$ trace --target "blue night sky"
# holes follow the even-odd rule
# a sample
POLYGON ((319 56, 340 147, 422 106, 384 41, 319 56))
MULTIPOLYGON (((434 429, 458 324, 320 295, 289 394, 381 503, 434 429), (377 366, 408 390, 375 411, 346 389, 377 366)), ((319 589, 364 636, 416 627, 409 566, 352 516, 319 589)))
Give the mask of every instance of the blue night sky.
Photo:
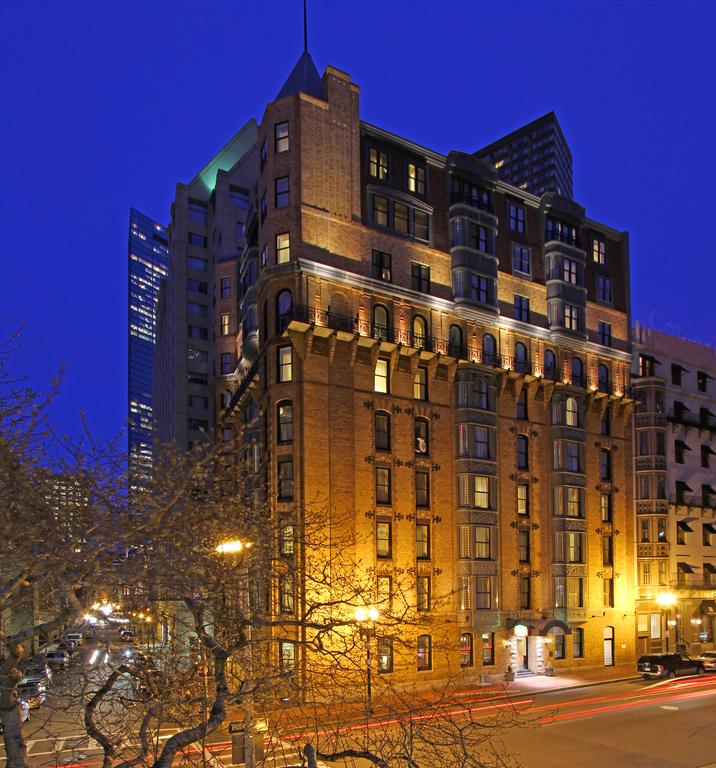
MULTIPOLYGON (((63 393, 53 410, 62 431, 77 433, 81 409, 96 432, 107 437, 121 430, 126 420, 127 344, 127 231, 130 205, 166 223, 176 181, 188 181, 249 117, 261 118, 264 105, 274 97, 302 50, 302 4, 291 2, 160 3, 0 3, 2 102, 0 133, 3 182, 0 186, 6 289, 0 312, 2 334, 24 322, 23 346, 14 364, 36 386, 44 386, 62 363, 67 365, 63 393)), ((639 3, 309 2, 309 47, 320 73, 329 64, 348 72, 361 88, 361 118, 440 152, 475 149, 554 108, 574 155, 575 196, 593 218, 631 232, 633 318, 715 345, 714 297, 716 250, 708 231, 714 219, 710 190, 716 178, 713 32, 716 26, 716 3, 639 3)))

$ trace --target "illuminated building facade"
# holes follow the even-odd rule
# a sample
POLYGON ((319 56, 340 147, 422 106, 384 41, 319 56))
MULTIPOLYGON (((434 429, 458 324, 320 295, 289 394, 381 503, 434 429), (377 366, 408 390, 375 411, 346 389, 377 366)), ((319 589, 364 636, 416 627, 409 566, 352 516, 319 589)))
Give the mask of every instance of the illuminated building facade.
POLYGON ((716 403, 716 350, 711 347, 637 324, 634 333, 634 358, 633 377, 636 401, 634 424, 636 539, 638 582, 637 622, 638 652, 683 650, 692 653, 714 648, 716 625, 716 403))
POLYGON ((554 111, 549 113, 499 139, 474 153, 475 157, 491 164, 495 167, 499 179, 539 196, 548 191, 552 191, 569 198, 573 197, 572 155, 554 111))
POLYGON ((153 443, 153 354, 156 342, 156 307, 161 283, 167 273, 168 240, 165 227, 131 207, 130 217, 128 253, 129 258, 128 283, 129 336, 128 353, 128 441, 130 468, 133 483, 141 484, 141 480, 151 474, 153 443))
MULTIPOLYGON (((255 129, 256 164, 244 226, 244 245, 235 262, 240 288, 223 308, 216 271, 210 285, 217 297, 205 343, 214 367, 223 351, 210 340, 233 340, 237 363, 227 375, 218 367, 208 375, 215 437, 235 446, 238 466, 266 492, 276 519, 296 520, 316 505, 326 514, 328 527, 354 540, 353 561, 375 581, 369 600, 388 610, 397 585, 406 586, 412 609, 434 626, 398 642, 376 629, 379 673, 429 683, 452 672, 469 679, 503 674, 508 665, 523 673, 612 665, 634 658, 634 572, 630 372, 631 360, 628 235, 589 218, 581 205, 553 191, 539 196, 501 180, 494 165, 457 150, 443 155, 359 120, 360 90, 347 74, 329 66, 321 78, 306 52, 255 129), (222 314, 237 311, 225 337, 222 314)), ((278 653, 283 667, 302 664, 299 638, 283 637, 278 653)), ((292 609, 278 585, 274 597, 277 611, 292 609)), ((220 199, 206 194, 209 222, 220 199)))

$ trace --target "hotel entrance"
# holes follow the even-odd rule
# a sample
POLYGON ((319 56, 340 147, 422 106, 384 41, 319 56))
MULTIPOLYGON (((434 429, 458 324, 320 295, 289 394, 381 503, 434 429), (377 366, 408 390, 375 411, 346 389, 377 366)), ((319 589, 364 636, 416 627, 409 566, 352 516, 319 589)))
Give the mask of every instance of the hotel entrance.
POLYGON ((531 638, 525 637, 516 637, 515 641, 516 645, 516 654, 517 660, 516 671, 524 671, 529 670, 529 645, 528 640, 531 638))

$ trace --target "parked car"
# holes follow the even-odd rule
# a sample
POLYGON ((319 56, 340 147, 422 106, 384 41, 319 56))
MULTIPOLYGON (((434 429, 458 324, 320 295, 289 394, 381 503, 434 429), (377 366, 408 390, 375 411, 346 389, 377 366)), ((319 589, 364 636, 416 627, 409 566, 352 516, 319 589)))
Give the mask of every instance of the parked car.
POLYGON ((716 671, 716 651, 703 651, 696 659, 702 662, 705 670, 710 671, 716 671))
POLYGON ((127 642, 131 642, 134 638, 135 634, 133 629, 128 628, 124 628, 119 631, 119 636, 122 641, 127 642))
POLYGON ((52 666, 58 667, 63 669, 68 667, 69 663, 69 654, 64 650, 59 649, 46 652, 46 659, 48 664, 52 666))
POLYGON ((45 702, 46 698, 46 687, 42 683, 29 681, 25 682, 19 682, 17 689, 20 698, 26 702, 30 709, 35 709, 45 702))
POLYGON ((671 678, 682 675, 704 674, 704 663, 698 659, 693 659, 685 655, 674 653, 662 653, 646 655, 639 658, 637 664, 637 670, 646 679, 660 677, 667 677, 671 678))
MULTIPOLYGON (((18 705, 20 708, 21 722, 29 721, 30 715, 30 705, 22 698, 18 700, 18 705)), ((0 734, 4 733, 3 730, 2 722, 0 722, 0 734)))
POLYGON ((52 678, 52 672, 47 664, 37 666, 28 668, 24 671, 23 681, 40 682, 46 686, 50 685, 52 678))

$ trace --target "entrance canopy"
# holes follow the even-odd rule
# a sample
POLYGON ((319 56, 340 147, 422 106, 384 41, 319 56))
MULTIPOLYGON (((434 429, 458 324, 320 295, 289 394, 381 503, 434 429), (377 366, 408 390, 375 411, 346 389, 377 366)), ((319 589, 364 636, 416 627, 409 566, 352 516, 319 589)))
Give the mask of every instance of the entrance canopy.
POLYGON ((572 629, 569 625, 562 621, 557 619, 543 619, 530 621, 513 619, 507 621, 507 627, 513 629, 516 635, 543 636, 561 632, 565 634, 572 634, 572 629), (526 628, 526 632, 519 628, 526 628))

